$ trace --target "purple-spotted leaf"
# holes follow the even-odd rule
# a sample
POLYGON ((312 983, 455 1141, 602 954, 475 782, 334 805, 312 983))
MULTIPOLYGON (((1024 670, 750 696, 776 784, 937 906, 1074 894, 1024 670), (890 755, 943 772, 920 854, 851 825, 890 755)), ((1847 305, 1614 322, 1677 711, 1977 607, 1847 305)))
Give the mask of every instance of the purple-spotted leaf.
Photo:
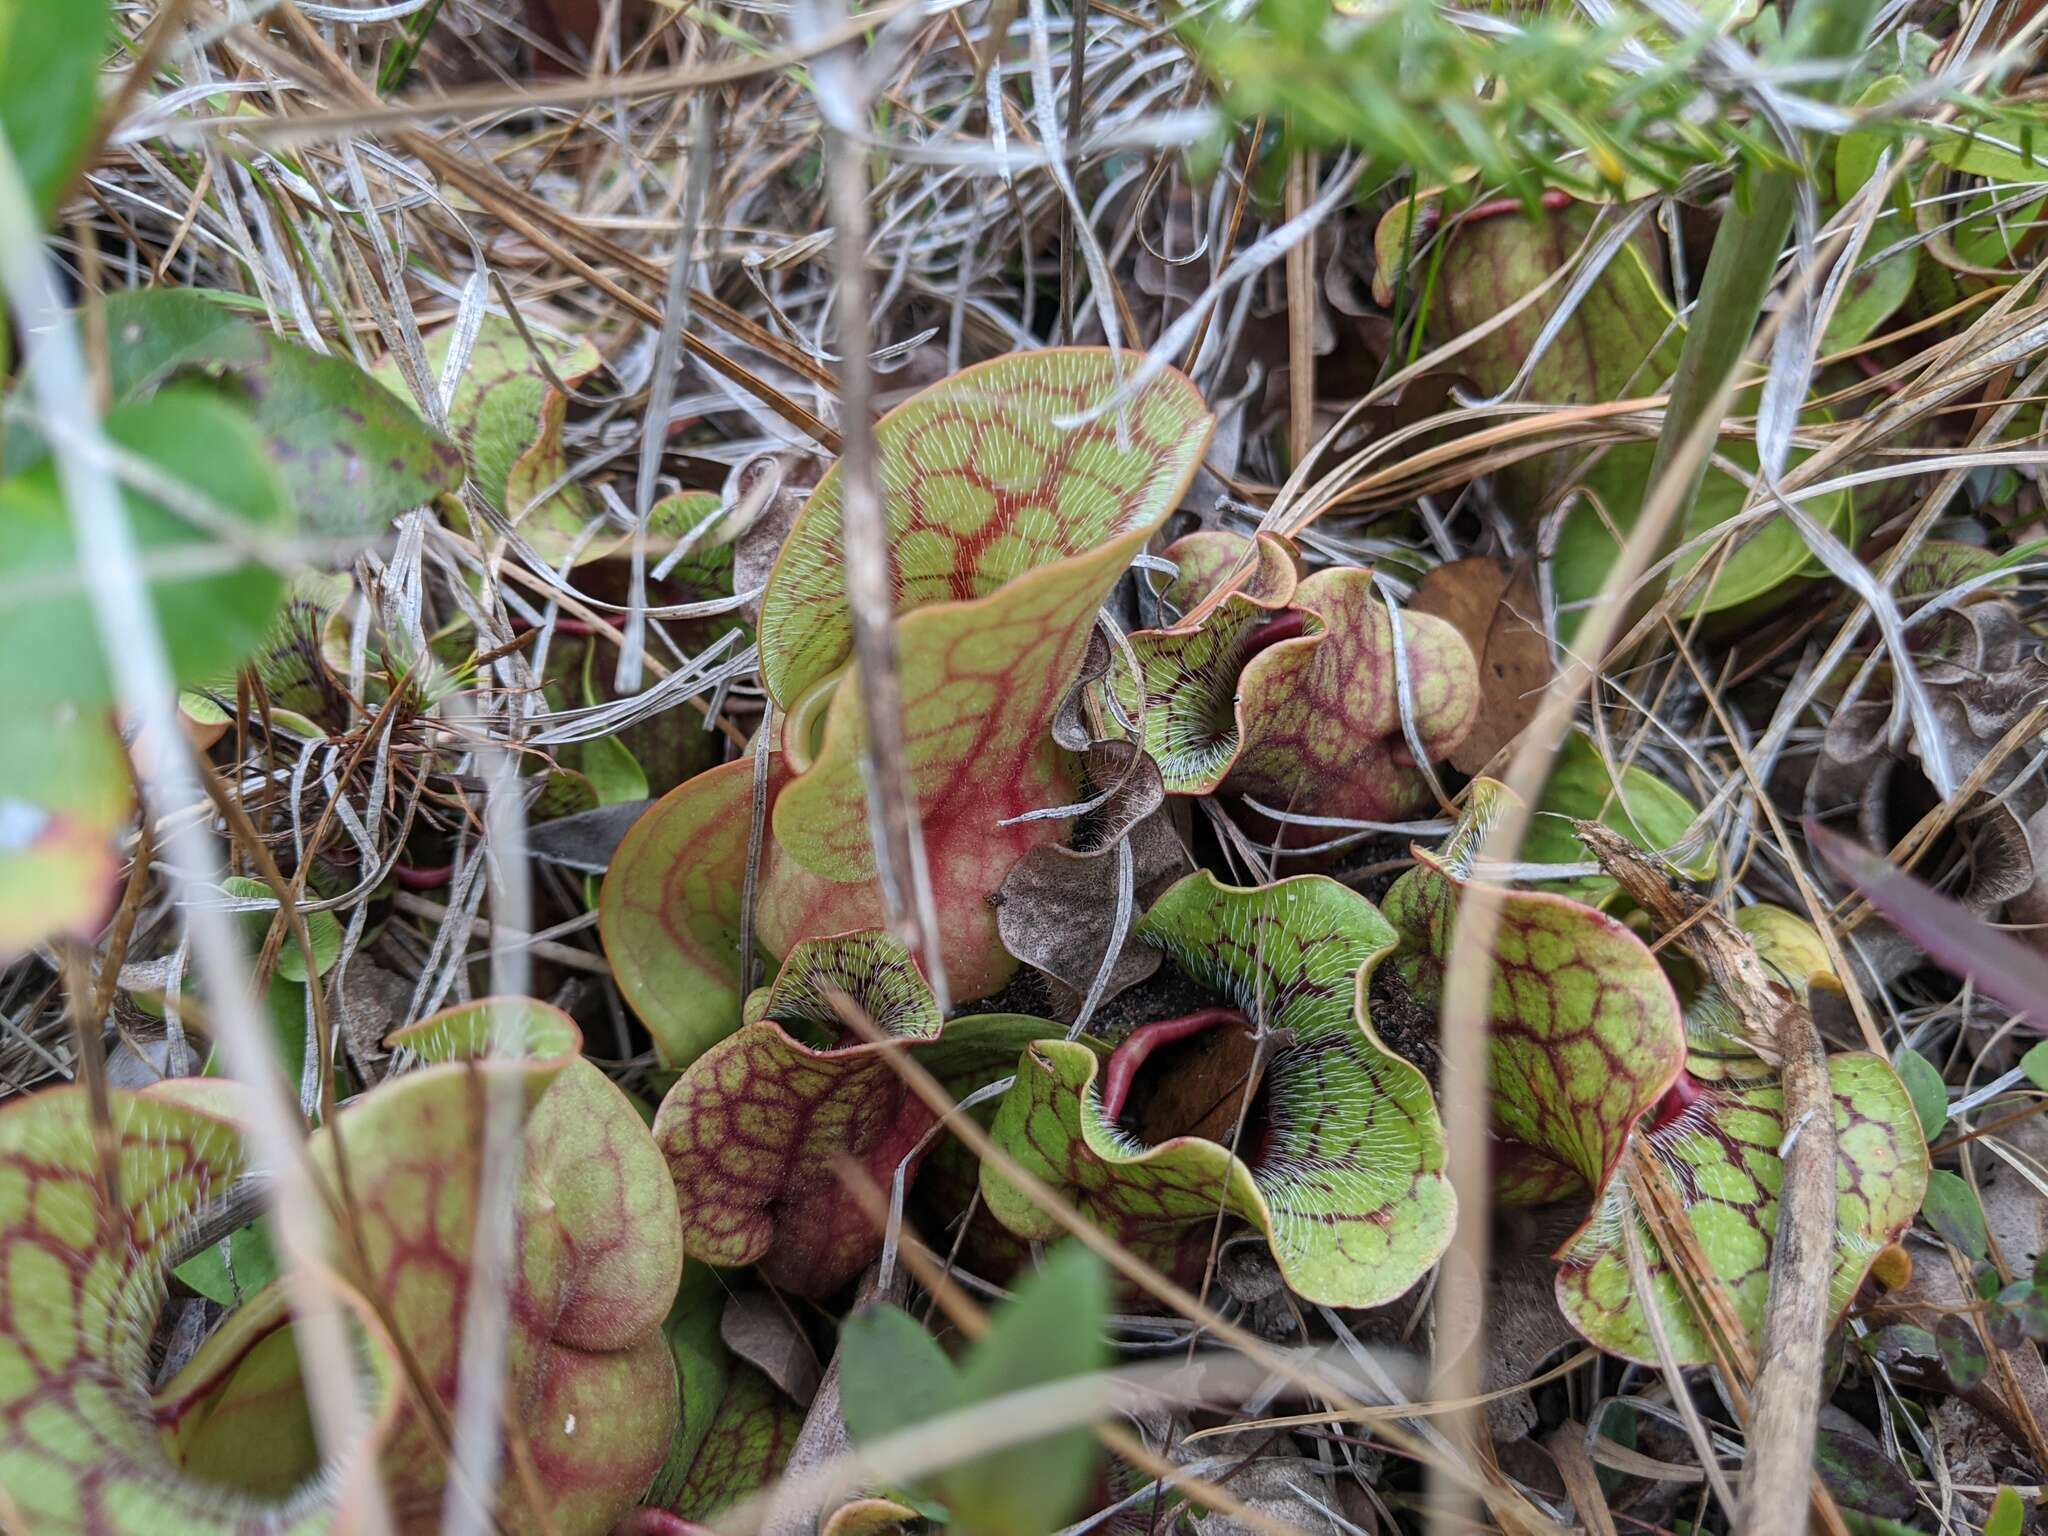
MULTIPOLYGON (((1194 979, 1228 996, 1235 1008, 1143 1029, 1113 1056, 1100 1082, 1095 1054, 1075 1041, 1040 1040, 1026 1052, 992 1127, 997 1139, 1023 1167, 1064 1192, 1120 1239, 1176 1268, 1175 1255, 1192 1237, 1204 1250, 1219 1208, 1261 1230, 1290 1286, 1309 1299, 1345 1306, 1371 1306, 1401 1295, 1438 1259, 1450 1239, 1455 1201, 1444 1171, 1443 1133, 1427 1083, 1416 1067, 1387 1051, 1364 1018, 1363 999, 1373 966, 1393 947, 1395 933, 1366 899, 1322 876, 1302 876, 1251 889, 1225 887, 1204 871, 1177 883, 1136 930, 1194 979), (1179 1133, 1150 1144, 1117 1122, 1120 1111, 1149 1093, 1182 1089, 1146 1082, 1169 1065, 1174 1033, 1200 1040, 1234 1011, 1238 1025, 1262 1021, 1269 1033, 1263 1070, 1220 1082, 1236 1096, 1225 1115, 1207 1119, 1219 1138, 1179 1133), (1241 1121, 1236 1154, 1226 1144, 1241 1121)), ((1034 1240, 1052 1237, 1055 1223, 992 1164, 983 1164, 982 1191, 990 1210, 1012 1231, 1034 1240)))
POLYGON ((1145 742, 1175 793, 1240 792, 1274 809, 1306 815, 1367 820, 1407 818, 1431 803, 1428 779, 1412 761, 1402 722, 1401 683, 1404 664, 1415 736, 1433 761, 1451 750, 1470 728, 1478 702, 1478 674, 1470 648, 1452 625, 1432 615, 1409 612, 1395 618, 1375 593, 1370 571, 1332 568, 1296 581, 1283 547, 1267 537, 1254 546, 1225 533, 1180 540, 1166 552, 1183 569, 1163 598, 1178 608, 1209 596, 1233 570, 1251 573, 1196 625, 1141 631, 1131 637, 1144 674, 1144 698, 1137 699, 1127 677, 1111 672, 1127 713, 1143 707, 1145 742))
MULTIPOLYGON (((2003 563, 1997 553, 1980 546, 1954 540, 1932 539, 1919 542, 1898 567, 1894 587, 1900 599, 1933 597, 1997 569, 2003 563)), ((1976 587, 1979 593, 2011 592, 2016 585, 2016 578, 2006 578, 1976 587)))
POLYGON ((1942 1316, 1935 1324, 1934 1336, 1942 1365, 1951 1385, 1958 1391, 1966 1392, 1978 1385, 1989 1370, 1989 1359, 1983 1338, 1969 1317, 1961 1313, 1942 1316))
MULTIPOLYGON (((569 342, 534 330, 531 341, 511 319, 487 313, 481 323, 447 409, 448 423, 466 458, 471 480, 487 502, 501 512, 540 556, 553 564, 572 554, 579 563, 607 554, 620 540, 615 533, 581 541, 595 508, 579 483, 570 478, 570 464, 561 439, 569 398, 557 384, 573 387, 600 367, 602 358, 588 341, 569 342)), ((459 328, 450 325, 425 340, 429 388, 438 386, 459 328)), ((375 371, 402 398, 413 398, 395 358, 387 358, 375 371)))
MULTIPOLYGON (((1754 1343, 1760 1343, 1782 1171, 1779 1150, 1785 1138, 1781 1092, 1775 1081, 1702 1084, 1689 1080, 1638 1134, 1648 1155, 1660 1162, 1677 1189, 1686 1223, 1754 1343)), ((1850 1052, 1829 1060, 1837 1143, 1837 1218, 1830 1295, 1833 1316, 1847 1307, 1881 1250, 1909 1226, 1927 1188, 1927 1152, 1911 1099, 1891 1067, 1876 1056, 1850 1052)), ((1564 1253, 1556 1284, 1559 1305, 1574 1328, 1602 1350, 1653 1364, 1658 1357, 1630 1271, 1622 1221, 1637 1222, 1654 1305, 1679 1363, 1710 1363, 1713 1351, 1662 1251, 1637 1212, 1627 1179, 1616 1176, 1605 1190, 1592 1219, 1564 1253)))
MULTIPOLYGON (((496 1082, 519 1092, 523 1142, 502 1401, 548 1504, 546 1527, 515 1484, 501 1492, 498 1523, 509 1532, 603 1533, 632 1503, 661 1466, 677 1421, 674 1365, 660 1327, 680 1275, 681 1253, 673 1196, 659 1152, 626 1096, 578 1054, 581 1036, 565 1015, 529 999, 496 999, 448 1010, 391 1038, 431 1063, 387 1082, 349 1107, 309 1146, 314 1165, 332 1186, 338 1178, 336 1134, 345 1141, 352 1216, 350 1243, 333 1242, 339 1271, 373 1300, 427 1389, 448 1405, 457 1395, 482 1168, 487 1091, 496 1082)), ((250 1478, 299 1476, 312 1468, 267 1468, 235 1448, 282 1410, 301 1412, 281 1290, 260 1292, 158 1395, 158 1415, 174 1428, 188 1409, 203 1416, 177 1433, 186 1453, 250 1478)), ((448 1462, 439 1432, 407 1397, 381 1441, 377 1467, 402 1530, 437 1529, 448 1462)))
POLYGON ((403 512, 460 489, 463 459, 455 444, 425 425, 403 400, 347 358, 283 340, 213 296, 194 291, 157 288, 111 295, 102 306, 109 347, 110 390, 117 401, 142 398, 173 377, 200 371, 225 371, 228 397, 243 396, 301 523, 324 536, 374 538, 403 512))
MULTIPOLYGON (((1605 1185, 1638 1119, 1665 1094, 1683 1067, 1685 1040, 1679 1006, 1670 982, 1647 946, 1619 920, 1558 894, 1539 891, 1503 892, 1488 1022, 1493 1115, 1503 1201, 1533 1204, 1605 1185)), ((1385 897, 1386 916, 1401 936, 1401 950, 1387 963, 1392 980, 1432 1012, 1440 1005, 1456 933, 1458 907, 1487 828, 1504 807, 1506 790, 1483 778, 1469 787, 1466 813, 1437 854, 1422 854, 1385 897)))
MULTIPOLYGON (((1089 348, 1003 357, 941 382, 891 412, 875 428, 901 590, 896 634, 910 784, 920 816, 946 975, 953 998, 970 1001, 996 991, 1017 969, 1001 944, 990 899, 1022 856, 1063 835, 1061 819, 1012 820, 1075 802, 1078 768, 1049 730, 1082 667, 1096 610, 1179 497, 1205 445, 1212 421, 1186 379, 1171 372, 1149 386, 1127 412, 1068 429, 1055 419, 1105 403, 1137 358, 1089 348)), ((786 955, 801 940, 883 926, 863 777, 865 726, 852 664, 839 549, 839 478, 830 471, 797 520, 764 594, 760 632, 763 677, 786 713, 775 764, 754 931, 770 956, 786 955)), ((623 841, 604 887, 602 933, 622 990, 655 1036, 665 1063, 680 1067, 736 1025, 743 983, 737 945, 753 767, 742 762, 699 776, 662 799, 623 841)))
POLYGON ((1948 1170, 1934 1170, 1930 1175, 1922 1202, 1922 1213, 1928 1225, 1946 1241, 1979 1264, 1989 1262, 1990 1246, 1986 1220, 1977 1190, 1968 1180, 1948 1170))
POLYGON ((873 931, 804 942, 793 948, 775 984, 748 1011, 758 1017, 699 1056, 670 1089, 657 1115, 654 1134, 668 1162, 681 1212, 684 1248, 691 1257, 724 1268, 757 1263, 769 1283, 801 1295, 828 1295, 855 1277, 880 1249, 882 1234, 843 1182, 848 1161, 881 1189, 888 1190, 900 1165, 914 1178, 936 1118, 887 1060, 887 1051, 910 1049, 941 1079, 979 1083, 1002 1076, 1024 1045, 1052 1028, 1043 1020, 985 1014, 955 1021, 940 1035, 937 1005, 899 939, 873 931), (836 990, 893 1037, 888 1043, 866 1043, 840 1023, 829 996, 836 990))

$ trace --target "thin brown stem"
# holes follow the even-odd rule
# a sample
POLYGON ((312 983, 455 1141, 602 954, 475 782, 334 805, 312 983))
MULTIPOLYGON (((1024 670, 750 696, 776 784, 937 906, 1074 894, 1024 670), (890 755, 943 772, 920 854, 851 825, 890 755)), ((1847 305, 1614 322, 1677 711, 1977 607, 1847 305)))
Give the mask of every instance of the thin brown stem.
POLYGON ((919 960, 943 1013, 951 1008, 903 727, 903 702, 895 636, 896 576, 871 414, 870 333, 871 290, 867 249, 868 215, 863 157, 857 144, 836 129, 826 131, 829 194, 836 234, 841 361, 839 377, 846 432, 841 464, 846 593, 851 616, 856 671, 866 733, 866 780, 875 860, 888 925, 919 960))

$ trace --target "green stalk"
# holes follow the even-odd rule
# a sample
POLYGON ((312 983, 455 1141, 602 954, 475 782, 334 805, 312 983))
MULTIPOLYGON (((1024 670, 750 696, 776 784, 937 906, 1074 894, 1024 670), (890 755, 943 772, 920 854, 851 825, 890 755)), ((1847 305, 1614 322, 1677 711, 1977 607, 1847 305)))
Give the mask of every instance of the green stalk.
POLYGON ((403 84, 417 60, 429 33, 435 24, 444 0, 430 0, 424 10, 416 15, 402 34, 400 44, 387 61, 378 81, 378 95, 387 96, 403 84))
MULTIPOLYGON (((1683 537, 1684 513, 1698 496, 1710 455, 1696 455, 1694 463, 1674 471, 1682 446, 1714 402, 1749 346, 1793 218, 1800 175, 1795 152, 1787 169, 1754 171, 1747 208, 1734 198, 1715 239, 1685 340, 1646 484, 1657 488, 1669 472, 1685 474, 1678 512, 1665 528, 1652 563, 1669 555, 1683 537)), ((1848 60, 1858 52, 1876 5, 1874 0, 1804 0, 1795 20, 1812 23, 1791 38, 1791 58, 1848 60)), ((1831 100, 1838 82, 1818 81, 1809 90, 1814 97, 1831 100)), ((1661 591, 1662 581, 1641 600, 1645 610, 1661 591)))

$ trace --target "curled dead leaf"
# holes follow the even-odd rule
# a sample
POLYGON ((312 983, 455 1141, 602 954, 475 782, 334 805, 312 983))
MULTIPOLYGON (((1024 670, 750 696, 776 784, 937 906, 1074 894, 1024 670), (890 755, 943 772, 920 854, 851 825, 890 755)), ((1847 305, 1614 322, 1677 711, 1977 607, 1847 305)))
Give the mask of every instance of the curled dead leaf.
MULTIPOLYGON (((1007 951, 1049 978, 1060 1016, 1072 1019, 1093 986, 1116 933, 1120 882, 1119 841, 1129 839, 1132 898, 1127 930, 1166 889, 1194 869, 1168 808, 1159 769, 1151 757, 1126 742, 1099 743, 1088 751, 1087 770, 1090 785, 1118 787, 1092 817, 1074 846, 1044 845, 1031 851, 1013 868, 996 895, 998 933, 1007 951)), ((1161 963, 1158 949, 1127 940, 1121 948, 1098 1001, 1106 1001, 1153 974, 1161 963)))
POLYGON ((721 1317, 720 1331, 723 1342, 735 1355, 760 1369, 783 1393, 801 1406, 809 1404, 816 1394, 824 1368, 787 1304, 766 1291, 747 1291, 729 1296, 721 1317))
MULTIPOLYGON (((1991 920, 2001 913, 2022 928, 2048 915, 2048 787, 2027 772, 2029 721, 2048 706, 2048 666, 2039 636, 2003 600, 1981 600, 1938 616, 1939 627, 1924 631, 1940 653, 1920 656, 1915 664, 1944 750, 1956 780, 1980 779, 1979 788, 1949 814, 1921 765, 1928 743, 1895 729, 1894 693, 1885 677, 1841 705, 1829 720, 1805 792, 1806 813, 1831 829, 1848 822, 1864 846, 1910 852, 1916 874, 1952 883, 1955 898, 1976 917, 1991 920), (1946 820, 1930 848, 1918 844, 1935 819, 1946 820)), ((1881 984, 1925 962, 1920 947, 1883 919, 1868 918, 1849 929, 1849 952, 1881 984)))
MULTIPOLYGON (((731 509, 724 513, 728 526, 719 533, 732 544, 734 555, 734 593, 758 593, 765 585, 807 495, 824 468, 816 458, 785 455, 760 455, 740 466, 729 481, 727 495, 731 509)), ((750 618, 758 617, 758 598, 746 610, 750 618)))

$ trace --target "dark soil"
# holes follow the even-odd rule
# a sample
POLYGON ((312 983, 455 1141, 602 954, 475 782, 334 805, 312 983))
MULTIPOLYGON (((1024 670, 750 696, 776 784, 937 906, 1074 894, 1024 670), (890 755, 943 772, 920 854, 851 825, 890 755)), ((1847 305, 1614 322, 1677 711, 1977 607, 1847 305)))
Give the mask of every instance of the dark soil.
POLYGON ((1373 973, 1367 1002, 1373 1028, 1387 1048, 1421 1068, 1433 1091, 1437 1088, 1441 1065, 1441 1042, 1435 1011, 1416 999, 1405 984, 1384 964, 1373 973))

